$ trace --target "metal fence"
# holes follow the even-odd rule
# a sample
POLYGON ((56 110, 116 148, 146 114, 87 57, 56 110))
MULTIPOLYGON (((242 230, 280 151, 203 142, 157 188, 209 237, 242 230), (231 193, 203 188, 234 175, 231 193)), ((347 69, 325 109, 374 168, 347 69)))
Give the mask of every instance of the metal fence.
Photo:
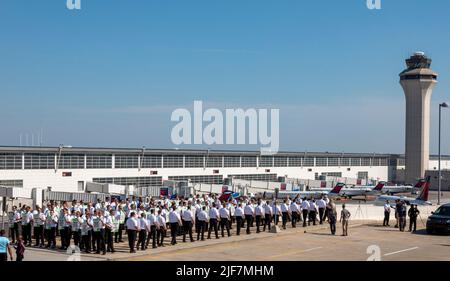
POLYGON ((43 200, 48 201, 52 200, 57 201, 70 201, 74 200, 86 202, 95 202, 99 199, 103 201, 105 200, 105 198, 111 196, 107 194, 95 193, 96 194, 90 193, 77 193, 63 192, 49 191, 45 190, 43 196, 43 200))

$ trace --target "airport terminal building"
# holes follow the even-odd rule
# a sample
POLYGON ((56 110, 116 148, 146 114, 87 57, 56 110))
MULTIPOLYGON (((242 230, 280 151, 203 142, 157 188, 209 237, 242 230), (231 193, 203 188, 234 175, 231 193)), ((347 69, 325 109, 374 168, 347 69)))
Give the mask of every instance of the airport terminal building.
MULTIPOLYGON (((289 178, 318 180, 323 176, 353 178, 376 181, 396 181, 404 167, 404 158, 400 155, 382 154, 345 153, 281 152, 273 156, 262 156, 259 152, 253 151, 186 150, 170 149, 94 148, 54 147, 0 147, 0 186, 49 189, 53 191, 84 192, 87 182, 106 183, 138 187, 161 186, 164 180, 187 181, 195 183, 225 184, 234 179, 266 181, 276 181, 289 178)), ((443 169, 450 167, 450 157, 445 157, 442 162, 443 169)), ((430 166, 437 166, 435 159, 430 159, 430 166)))

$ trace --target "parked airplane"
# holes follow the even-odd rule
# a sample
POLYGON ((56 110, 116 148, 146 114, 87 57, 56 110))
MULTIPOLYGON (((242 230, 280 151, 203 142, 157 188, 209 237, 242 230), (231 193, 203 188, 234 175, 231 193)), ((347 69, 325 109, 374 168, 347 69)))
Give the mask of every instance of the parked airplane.
POLYGON ((381 191, 384 186, 384 182, 380 182, 375 186, 358 186, 340 189, 342 190, 339 193, 340 196, 346 198, 351 198, 355 196, 362 196, 373 195, 381 191))
POLYGON ((422 188, 423 185, 425 181, 426 180, 422 179, 418 181, 415 186, 409 185, 399 185, 393 186, 385 185, 382 190, 382 193, 390 195, 393 195, 399 193, 412 193, 413 190, 422 188))
MULTIPOLYGON (((338 183, 334 188, 329 191, 279 191, 277 197, 277 198, 282 199, 286 198, 289 196, 290 198, 294 198, 298 196, 301 198, 315 199, 320 198, 325 195, 329 197, 334 197, 339 196, 339 194, 340 190, 346 185, 343 183, 338 183)), ((262 195, 263 198, 271 199, 276 195, 275 192, 264 192, 262 195)))
MULTIPOLYGON (((392 206, 393 205, 394 205, 396 200, 400 200, 405 202, 408 205, 414 204, 415 205, 432 205, 432 203, 428 201, 429 190, 430 186, 430 176, 429 176, 425 179, 427 180, 422 180, 420 181, 422 189, 421 190, 420 195, 416 198, 411 198, 403 196, 398 196, 382 195, 377 198, 374 202, 375 205, 384 205, 388 200, 392 206)), ((415 185, 417 186, 419 183, 415 185)))

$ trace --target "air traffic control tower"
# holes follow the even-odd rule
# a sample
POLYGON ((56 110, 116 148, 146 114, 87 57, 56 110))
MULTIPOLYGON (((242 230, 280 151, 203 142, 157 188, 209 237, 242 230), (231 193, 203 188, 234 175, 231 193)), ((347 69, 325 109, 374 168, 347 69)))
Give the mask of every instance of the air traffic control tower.
POLYGON ((423 178, 428 167, 429 157, 430 107, 430 102, 433 88, 437 82, 437 73, 433 72, 430 68, 432 60, 426 56, 423 52, 418 52, 406 60, 407 69, 400 73, 400 82, 403 88, 406 100, 406 134, 405 157, 406 159, 405 182, 412 184, 419 178, 423 178))

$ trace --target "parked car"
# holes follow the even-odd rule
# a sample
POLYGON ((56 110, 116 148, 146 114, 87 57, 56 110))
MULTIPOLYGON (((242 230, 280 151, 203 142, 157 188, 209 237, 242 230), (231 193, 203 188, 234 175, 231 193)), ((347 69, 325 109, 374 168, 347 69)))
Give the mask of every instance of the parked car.
POLYGON ((450 204, 445 204, 441 206, 435 211, 431 213, 433 214, 427 218, 426 230, 428 234, 437 233, 443 233, 450 234, 450 204))

